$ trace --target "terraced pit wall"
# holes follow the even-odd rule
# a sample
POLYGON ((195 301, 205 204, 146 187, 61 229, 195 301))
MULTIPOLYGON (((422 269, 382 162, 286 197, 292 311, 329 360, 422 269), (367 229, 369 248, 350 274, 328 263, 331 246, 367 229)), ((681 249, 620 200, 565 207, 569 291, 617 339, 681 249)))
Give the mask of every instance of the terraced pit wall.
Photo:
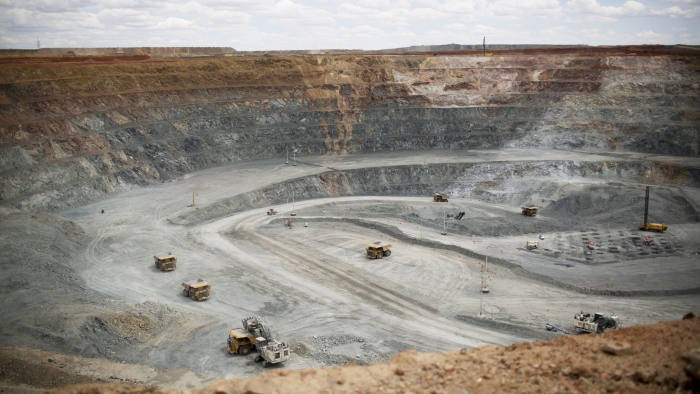
MULTIPOLYGON (((621 181, 696 187, 700 186, 700 169, 693 167, 673 166, 651 162, 625 161, 543 161, 522 162, 458 163, 394 166, 323 172, 319 174, 301 177, 221 200, 202 209, 192 210, 169 220, 174 224, 188 225, 201 223, 253 208, 260 208, 275 204, 291 203, 293 198, 299 200, 330 197, 376 195, 399 196, 424 196, 428 202, 435 190, 446 192, 455 197, 474 197, 491 202, 518 205, 551 198, 553 189, 561 189, 557 181, 575 178, 601 182, 604 188, 611 181, 610 187, 620 186, 614 183, 621 181), (521 183, 514 187, 508 187, 514 181, 521 183)), ((692 204, 685 199, 677 199, 676 204, 664 207, 666 219, 694 217, 698 214, 692 204)), ((607 195, 606 204, 597 205, 598 213, 608 214, 615 204, 607 195)), ((643 207, 644 192, 640 186, 637 198, 638 206, 643 207)), ((558 212, 562 217, 573 212, 558 212)), ((556 211, 564 208, 554 205, 556 211)))
POLYGON ((623 150, 689 156, 699 155, 700 91, 700 57, 697 48, 647 47, 616 47, 505 51, 487 57, 475 52, 385 54, 381 53, 238 55, 229 57, 156 59, 140 57, 0 58, 0 202, 14 209, 56 209, 77 205, 130 186, 165 180, 199 169, 225 164, 233 161, 299 155, 343 155, 351 153, 437 149, 492 149, 504 147, 535 147, 597 151, 623 150))

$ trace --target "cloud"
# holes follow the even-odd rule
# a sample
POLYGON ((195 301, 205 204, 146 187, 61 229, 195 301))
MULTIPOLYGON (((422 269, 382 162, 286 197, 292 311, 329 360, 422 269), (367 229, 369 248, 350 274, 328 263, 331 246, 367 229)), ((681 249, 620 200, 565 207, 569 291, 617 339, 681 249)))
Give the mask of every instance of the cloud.
POLYGON ((642 44, 649 43, 668 42, 671 37, 669 35, 663 34, 658 33, 651 30, 639 32, 634 35, 639 40, 638 43, 642 44))
POLYGON ((697 18, 700 14, 700 6, 685 8, 685 9, 678 6, 673 6, 669 7, 656 9, 652 9, 650 13, 651 15, 660 16, 666 16, 676 18, 697 18))
POLYGON ((138 10, 126 8, 116 8, 114 9, 104 9, 97 14, 97 17, 105 26, 113 28, 126 28, 145 29, 153 26, 156 18, 148 13, 138 10))
POLYGON ((168 17, 163 20, 159 21, 155 24, 154 28, 159 29, 179 29, 188 28, 192 26, 194 22, 180 18, 168 17))
POLYGON ((561 8, 558 0, 498 0, 489 2, 487 8, 492 15, 499 15, 520 16, 518 15, 531 16, 554 15, 561 13, 561 8))
POLYGON ((571 13, 579 13, 590 14, 605 17, 634 16, 633 15, 641 15, 646 9, 645 5, 639 2, 632 0, 626 1, 620 6, 604 6, 599 4, 597 0, 570 0, 567 4, 568 9, 567 11, 571 13))
POLYGON ((321 25, 335 24, 335 17, 328 11, 318 8, 309 7, 295 2, 291 0, 280 0, 275 3, 267 6, 258 11, 258 14, 269 18, 273 18, 279 20, 296 21, 302 24, 321 25))

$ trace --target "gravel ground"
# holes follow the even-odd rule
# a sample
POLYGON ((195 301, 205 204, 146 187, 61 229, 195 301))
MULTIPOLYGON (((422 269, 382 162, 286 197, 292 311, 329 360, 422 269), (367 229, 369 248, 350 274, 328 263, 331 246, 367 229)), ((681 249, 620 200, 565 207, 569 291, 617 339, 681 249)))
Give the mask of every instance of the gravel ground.
MULTIPOLYGON (((365 364, 386 360, 402 350, 441 351, 491 344, 504 345, 552 336, 542 328, 550 321, 566 327, 577 310, 616 312, 627 326, 676 318, 700 305, 700 297, 696 291, 698 238, 696 186, 667 186, 654 193, 653 206, 668 213, 671 230, 656 238, 664 248, 644 259, 634 240, 639 219, 636 204, 640 184, 609 185, 599 179, 572 179, 565 185, 561 176, 529 182, 526 196, 496 195, 485 188, 468 190, 456 183, 449 192, 456 197, 446 204, 431 203, 432 196, 358 196, 295 201, 274 206, 281 214, 267 217, 266 206, 211 217, 205 211, 216 202, 279 182, 315 174, 325 169, 408 164, 443 160, 480 161, 494 159, 608 160, 605 156, 572 153, 515 151, 448 157, 431 154, 372 156, 348 156, 330 164, 318 158, 307 158, 294 167, 270 161, 206 170, 169 183, 131 190, 102 201, 63 212, 64 218, 3 220, 3 226, 14 238, 5 238, 3 265, 17 270, 4 279, 21 278, 15 304, 4 303, 3 345, 28 346, 143 364, 158 368, 184 368, 205 379, 246 377, 261 373, 262 368, 252 357, 228 356, 225 351, 226 329, 252 313, 264 317, 279 339, 289 341, 296 353, 282 368, 292 369, 345 364, 365 364), (626 257, 613 262, 610 248, 593 262, 576 253, 584 239, 597 236, 602 242, 618 242, 626 257), (180 283, 198 277, 212 282, 212 298, 200 303, 181 297, 180 283), (393 243, 393 256, 382 260, 367 260, 362 252, 366 243, 381 239, 393 243), (534 196, 533 189, 546 201, 538 218, 524 218, 519 212, 521 202, 534 196), (152 256, 173 252, 179 257, 178 269, 167 273, 154 270, 152 256), (46 251, 32 259, 23 257, 34 239, 41 243, 61 242, 63 254, 46 251), (208 220, 182 225, 172 224, 191 212, 204 212, 208 220), (543 234, 542 248, 533 253, 523 249, 525 241, 543 234), (447 214, 466 211, 463 221, 450 220, 447 235, 440 235, 447 214), (485 276, 490 280, 491 294, 479 292, 486 255, 490 257, 485 276), (292 211, 297 212, 291 230, 282 223, 292 211), (584 198, 590 184, 596 197, 584 198), (46 274, 48 268, 62 270, 60 275, 46 274), (20 258, 27 264, 10 264, 20 258), (609 200, 611 209, 600 209, 609 200), (34 224, 48 222, 48 228, 34 224)), ((506 178, 488 186, 492 190, 525 181, 506 178)))

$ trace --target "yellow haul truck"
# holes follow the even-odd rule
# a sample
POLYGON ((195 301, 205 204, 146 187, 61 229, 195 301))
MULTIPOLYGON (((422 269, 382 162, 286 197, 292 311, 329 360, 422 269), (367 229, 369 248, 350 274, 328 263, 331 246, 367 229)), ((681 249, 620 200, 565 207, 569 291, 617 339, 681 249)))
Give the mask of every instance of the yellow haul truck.
POLYGON ((154 256, 154 259, 156 268, 162 271, 172 271, 176 269, 177 261, 176 257, 173 255, 169 255, 162 257, 154 256))
POLYGON ((524 206, 526 207, 521 207, 522 211, 522 214, 526 216, 530 216, 533 217, 537 215, 538 207, 534 206, 524 206))
POLYGON ((253 335, 240 332, 235 329, 229 329, 229 335, 227 343, 227 352, 230 354, 247 355, 252 351, 256 349, 256 340, 253 335))
POLYGON ((448 197, 446 194, 435 192, 433 201, 436 202, 448 202, 448 197))
POLYGON ((383 257, 387 257, 391 255, 391 250, 392 245, 381 241, 377 241, 373 243, 367 244, 366 253, 368 258, 373 259, 382 259, 383 257))
POLYGON ((192 299, 196 301, 202 301, 208 299, 210 295, 211 288, 208 282, 201 279, 191 281, 182 283, 183 289, 183 295, 192 299))

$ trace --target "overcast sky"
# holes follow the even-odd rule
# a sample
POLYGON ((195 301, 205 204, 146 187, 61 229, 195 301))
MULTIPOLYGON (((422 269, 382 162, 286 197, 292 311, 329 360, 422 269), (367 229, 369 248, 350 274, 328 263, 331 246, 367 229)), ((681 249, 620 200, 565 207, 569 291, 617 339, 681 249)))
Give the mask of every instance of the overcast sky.
POLYGON ((0 48, 58 47, 207 46, 226 46, 241 50, 336 49, 377 49, 436 44, 479 44, 485 35, 488 43, 519 44, 579 44, 602 45, 643 44, 700 44, 700 0, 418 0, 188 0, 176 1, 154 0, 0 0, 0 48))

